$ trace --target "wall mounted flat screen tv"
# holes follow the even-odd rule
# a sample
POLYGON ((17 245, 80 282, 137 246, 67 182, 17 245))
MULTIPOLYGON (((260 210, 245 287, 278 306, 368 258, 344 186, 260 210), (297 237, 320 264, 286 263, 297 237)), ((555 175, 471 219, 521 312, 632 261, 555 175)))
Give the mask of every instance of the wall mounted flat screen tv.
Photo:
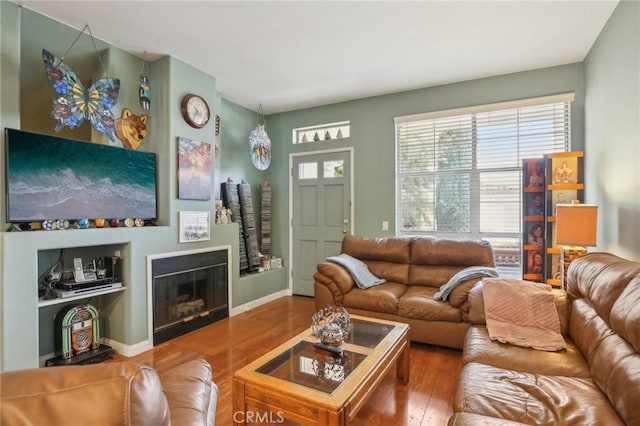
POLYGON ((157 218, 157 177, 156 154, 131 150, 97 143, 85 142, 6 128, 5 133, 5 160, 6 220, 10 223, 32 222, 50 219, 107 218, 140 218, 151 221, 157 218))

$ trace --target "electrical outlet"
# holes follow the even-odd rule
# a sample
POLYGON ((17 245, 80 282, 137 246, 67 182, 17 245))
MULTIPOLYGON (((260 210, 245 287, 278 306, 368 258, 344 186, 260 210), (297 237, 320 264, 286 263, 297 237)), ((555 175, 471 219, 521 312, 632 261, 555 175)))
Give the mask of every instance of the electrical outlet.
POLYGON ((386 221, 382 221, 382 230, 384 231, 388 231, 389 229, 389 222, 385 220, 386 221))

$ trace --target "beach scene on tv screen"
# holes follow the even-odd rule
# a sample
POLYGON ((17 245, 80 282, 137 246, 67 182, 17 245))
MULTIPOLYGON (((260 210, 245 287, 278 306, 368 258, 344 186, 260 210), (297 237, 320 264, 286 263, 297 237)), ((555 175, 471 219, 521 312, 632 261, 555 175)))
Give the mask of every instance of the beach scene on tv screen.
POLYGON ((6 139, 7 149, 8 221, 32 221, 48 219, 109 218, 135 218, 156 219, 156 163, 154 154, 130 150, 88 142, 82 142, 19 131, 9 131, 6 139))

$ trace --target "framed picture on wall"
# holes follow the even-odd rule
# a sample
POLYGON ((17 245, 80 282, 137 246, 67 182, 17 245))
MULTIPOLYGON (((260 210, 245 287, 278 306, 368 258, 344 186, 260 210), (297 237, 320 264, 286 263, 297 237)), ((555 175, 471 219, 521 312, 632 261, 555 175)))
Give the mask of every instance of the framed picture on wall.
POLYGON ((210 200, 212 188, 211 181, 211 144, 182 137, 178 137, 177 149, 178 175, 178 199, 189 200, 210 200))
POLYGON ((179 243, 190 242, 205 241, 210 240, 210 212, 206 211, 180 211, 179 224, 179 243))

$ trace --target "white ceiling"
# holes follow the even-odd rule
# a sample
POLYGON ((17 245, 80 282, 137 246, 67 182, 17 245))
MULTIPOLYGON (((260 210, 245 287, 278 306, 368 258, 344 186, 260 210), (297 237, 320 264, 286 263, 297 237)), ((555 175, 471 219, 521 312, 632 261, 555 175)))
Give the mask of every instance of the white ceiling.
POLYGON ((581 1, 534 0, 530 1, 429 1, 415 2, 393 1, 279 1, 42 1, 16 0, 19 4, 79 29, 88 23, 94 36, 141 57, 146 50, 148 58, 171 55, 215 77, 218 91, 224 98, 255 111, 261 103, 265 114, 269 114, 360 98, 533 69, 582 61, 617 4, 617 0, 581 1))

